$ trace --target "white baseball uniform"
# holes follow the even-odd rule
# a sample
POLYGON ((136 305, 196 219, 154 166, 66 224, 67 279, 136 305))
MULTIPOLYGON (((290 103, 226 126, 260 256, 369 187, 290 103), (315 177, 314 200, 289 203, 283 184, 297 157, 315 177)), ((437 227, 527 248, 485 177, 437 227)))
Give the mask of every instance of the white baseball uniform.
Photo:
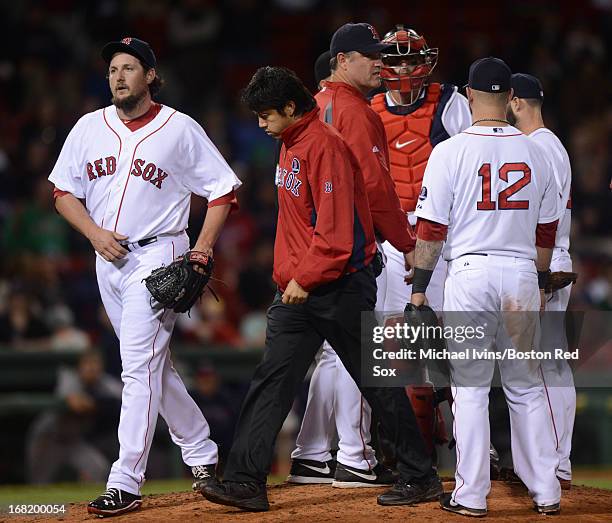
MULTIPOLYGON (((554 424, 556 448, 560 462, 557 474, 559 478, 571 480, 571 473, 570 453, 576 405, 576 396, 571 368, 567 360, 555 358, 542 360, 542 369, 554 424)), ((570 242, 571 212, 570 194, 571 178, 571 167, 568 154, 560 140, 548 129, 540 128, 529 135, 544 151, 553 164, 555 177, 562 196, 562 201, 567 203, 558 225, 551 264, 551 271, 572 271, 572 261, 568 251, 570 242)), ((554 349, 567 350, 567 341, 564 330, 560 329, 561 317, 545 315, 542 324, 542 349, 554 353, 554 349)), ((556 312, 560 315, 567 310, 572 286, 568 286, 546 297, 546 311, 556 312)))
MULTIPOLYGON (((416 211, 418 217, 449 226, 443 254, 449 265, 444 295, 444 311, 480 311, 463 316, 466 323, 472 315, 487 326, 486 335, 478 348, 500 347, 522 349, 527 345, 533 349, 537 314, 528 315, 532 326, 522 322, 518 330, 499 321, 497 311, 539 311, 538 279, 535 265, 537 225, 554 222, 561 214, 561 200, 550 165, 536 144, 513 127, 493 127, 473 126, 435 147, 428 162, 416 211), (516 342, 520 336, 526 344, 516 342)), ((538 361, 505 359, 499 361, 504 390, 510 410, 514 468, 539 506, 560 502, 560 487, 556 475, 558 460, 553 442, 553 430, 538 361), (517 384, 516 376, 527 382, 517 384)), ((450 359, 457 461, 453 502, 472 508, 484 509, 490 488, 488 396, 496 360, 477 356, 466 360, 450 359)), ((465 345, 449 340, 449 352, 464 351, 465 345)))
POLYGON ((119 458, 112 466, 107 486, 138 495, 145 478, 146 465, 159 412, 167 422, 172 440, 181 447, 183 459, 188 466, 213 464, 217 462, 217 446, 210 438, 209 426, 172 365, 169 344, 176 317, 172 310, 153 310, 149 293, 142 281, 153 270, 189 250, 187 229, 191 192, 213 201, 239 187, 240 182, 200 126, 190 117, 163 105, 158 114, 141 128, 131 131, 120 119, 114 105, 85 115, 76 124, 69 134, 49 179, 57 188, 85 201, 87 211, 98 226, 128 236, 128 254, 118 261, 108 262, 97 254, 96 271, 102 301, 120 342, 123 388, 121 413, 118 432, 120 447, 119 458))
MULTIPOLYGON (((325 461, 331 459, 330 450, 336 430, 339 438, 338 445, 337 462, 365 470, 375 467, 378 461, 370 444, 371 408, 362 397, 358 388, 329 344, 325 341, 317 358, 317 365, 310 382, 309 396, 301 428, 296 441, 296 447, 291 458, 325 461)), ((385 258, 385 267, 377 279, 378 288, 376 310, 381 315, 381 322, 386 317, 402 314, 411 294, 411 285, 406 285, 404 278, 406 273, 403 254, 386 241, 381 245, 385 258)), ((440 123, 450 137, 471 126, 471 117, 467 100, 455 87, 440 113, 440 123)), ((446 276, 446 261, 439 259, 427 295, 433 310, 442 310, 443 287, 446 276)), ((414 227, 417 218, 410 212, 407 218, 414 227)), ((396 104, 387 92, 386 101, 390 107, 396 104)), ((404 117, 411 118, 410 113, 404 117)))

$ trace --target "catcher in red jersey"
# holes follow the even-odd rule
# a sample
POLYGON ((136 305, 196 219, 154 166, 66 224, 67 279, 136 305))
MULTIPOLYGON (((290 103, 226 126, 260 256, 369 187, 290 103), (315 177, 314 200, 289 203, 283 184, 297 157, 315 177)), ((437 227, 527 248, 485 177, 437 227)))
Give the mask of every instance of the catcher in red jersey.
MULTIPOLYGON (((439 143, 471 126, 470 112, 466 98, 458 92, 457 85, 429 82, 438 59, 438 49, 429 47, 424 37, 401 24, 384 36, 383 43, 390 45, 381 54, 382 65, 381 76, 386 92, 375 95, 370 104, 383 121, 388 142, 391 175, 403 209, 412 225, 416 224, 415 210, 426 165, 433 147, 439 143)), ((387 241, 382 245, 386 259, 386 267, 378 281, 377 309, 381 311, 397 312, 403 310, 410 297, 411 288, 403 283, 405 274, 403 256, 387 241)), ((428 300, 434 310, 442 311, 442 297, 446 268, 443 260, 437 267, 428 290, 428 300)))

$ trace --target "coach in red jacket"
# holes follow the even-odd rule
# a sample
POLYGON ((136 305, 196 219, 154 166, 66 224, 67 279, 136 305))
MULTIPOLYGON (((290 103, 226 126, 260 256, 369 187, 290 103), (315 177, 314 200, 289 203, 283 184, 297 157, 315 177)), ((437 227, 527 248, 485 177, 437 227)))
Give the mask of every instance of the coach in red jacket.
MULTIPOLYGON (((243 98, 250 109, 257 113, 260 127, 268 134, 283 141, 276 174, 279 208, 274 265, 274 277, 279 289, 267 315, 266 351, 263 360, 258 366, 243 404, 234 442, 227 461, 223 483, 213 479, 201 488, 202 494, 210 501, 253 511, 268 511, 266 479, 270 469, 275 440, 315 354, 325 339, 329 341, 356 383, 360 384, 361 350, 361 311, 373 311, 376 299, 376 285, 371 263, 375 250, 374 233, 362 176, 358 163, 339 134, 332 128, 319 120, 319 110, 313 97, 294 73, 285 68, 265 67, 258 70, 245 90, 243 98)), ((385 430, 397 444, 398 469, 404 483, 415 483, 412 493, 414 503, 431 498, 429 484, 439 482, 427 455, 408 399, 401 388, 361 388, 362 392, 383 423, 385 430)))

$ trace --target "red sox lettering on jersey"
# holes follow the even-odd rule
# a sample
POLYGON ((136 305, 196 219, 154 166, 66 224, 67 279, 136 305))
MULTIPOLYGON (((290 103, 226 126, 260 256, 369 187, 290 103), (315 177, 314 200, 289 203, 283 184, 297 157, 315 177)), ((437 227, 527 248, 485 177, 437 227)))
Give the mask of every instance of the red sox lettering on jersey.
POLYGON ((104 159, 100 158, 91 162, 87 162, 86 168, 88 177, 90 181, 96 180, 98 177, 105 176, 110 176, 114 174, 116 170, 116 158, 113 156, 109 156, 104 159))
POLYGON ((291 161, 291 169, 290 171, 277 165, 275 184, 279 187, 284 187, 287 191, 291 192, 294 196, 299 197, 299 189, 302 182, 298 177, 300 170, 300 160, 295 156, 291 161))
MULTIPOLYGON (((147 163, 145 159, 137 158, 134 162, 134 167, 130 174, 133 176, 141 176, 142 180, 149 181, 157 188, 161 189, 163 181, 169 174, 151 162, 147 163)), ((103 159, 101 158, 93 162, 88 162, 86 167, 89 180, 93 181, 102 176, 110 176, 114 174, 116 170, 116 164, 117 160, 114 156, 110 156, 103 159)))

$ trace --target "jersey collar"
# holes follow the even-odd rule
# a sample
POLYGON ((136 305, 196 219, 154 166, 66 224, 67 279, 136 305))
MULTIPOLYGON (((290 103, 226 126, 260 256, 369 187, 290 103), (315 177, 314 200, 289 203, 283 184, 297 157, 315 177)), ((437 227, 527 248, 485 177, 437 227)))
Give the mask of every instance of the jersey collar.
POLYGON ((487 126, 471 126, 464 130, 462 134, 478 135, 483 136, 512 136, 523 135, 516 127, 511 126, 489 127, 487 126))
POLYGON ((297 121, 285 129, 281 134, 281 138, 286 147, 289 148, 299 141, 302 135, 313 120, 318 120, 319 116, 320 110, 316 105, 315 108, 305 114, 297 121))
POLYGON ((343 82, 339 82, 325 81, 323 84, 324 88, 337 91, 341 91, 343 90, 360 99, 367 104, 367 100, 363 93, 351 85, 347 83, 343 82))
POLYGON ((122 121, 119 117, 116 107, 113 104, 104 108, 104 116, 109 126, 123 139, 132 136, 136 136, 154 127, 161 120, 168 115, 169 109, 167 105, 162 105, 156 116, 142 127, 132 132, 122 121))

